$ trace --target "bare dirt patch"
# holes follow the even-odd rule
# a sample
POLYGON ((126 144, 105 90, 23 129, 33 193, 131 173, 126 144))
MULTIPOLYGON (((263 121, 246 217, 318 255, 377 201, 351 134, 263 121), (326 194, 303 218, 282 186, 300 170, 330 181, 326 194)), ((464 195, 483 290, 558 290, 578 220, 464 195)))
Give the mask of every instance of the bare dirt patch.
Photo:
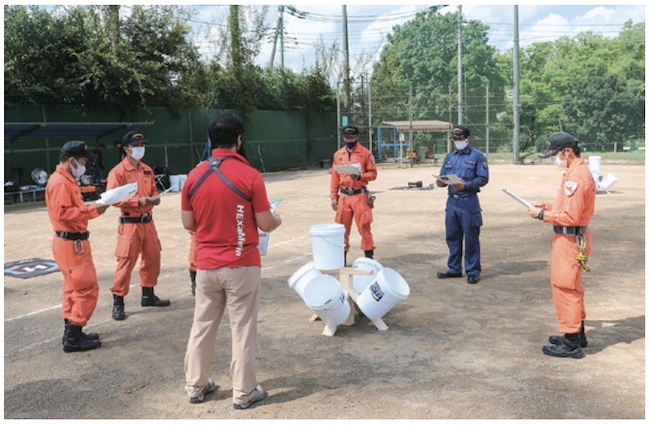
MULTIPOLYGON (((118 212, 115 208, 90 223, 91 238, 101 291, 97 308, 87 330, 101 334, 102 348, 90 352, 65 354, 61 349, 61 275, 56 273, 27 280, 4 277, 4 418, 206 418, 236 419, 511 418, 645 418, 645 166, 602 165, 603 172, 616 174, 618 181, 609 194, 600 191, 591 225, 594 243, 589 262, 593 272, 585 274, 588 346, 584 360, 547 358, 540 348, 557 329, 549 284, 552 230, 548 226, 530 218, 524 208, 499 191, 504 186, 530 200, 554 199, 562 172, 552 165, 491 165, 491 181, 480 195, 485 221, 481 232, 483 273, 478 285, 468 285, 464 279, 437 280, 436 271, 445 271, 447 252, 444 234, 445 190, 390 190, 421 179, 427 187, 440 167, 402 168, 380 165, 378 180, 369 185, 377 196, 373 229, 377 247, 375 260, 398 271, 410 285, 411 295, 383 317, 389 329, 381 333, 366 319, 360 317, 352 327, 339 327, 334 337, 322 336, 323 322, 309 322, 312 313, 287 283, 288 278, 311 258, 310 225, 333 222, 328 196, 329 175, 322 169, 264 174, 271 200, 285 198, 279 209, 284 224, 270 236, 270 256, 264 257, 258 377, 270 397, 247 411, 234 411, 231 404, 230 337, 226 319, 219 333, 212 377, 222 388, 199 405, 190 405, 184 392, 183 357, 194 311, 187 268, 188 235, 180 223, 180 196, 172 192, 153 213, 163 247, 163 267, 156 293, 173 301, 170 308, 142 308, 139 304, 140 289, 135 285, 126 299, 127 321, 112 321, 110 287, 115 266, 114 255, 118 212)), ((36 257, 51 258, 52 231, 43 202, 4 208, 4 262, 36 257)), ((354 229, 349 262, 362 255, 358 233, 354 229)), ((134 272, 132 285, 139 284, 134 272)))

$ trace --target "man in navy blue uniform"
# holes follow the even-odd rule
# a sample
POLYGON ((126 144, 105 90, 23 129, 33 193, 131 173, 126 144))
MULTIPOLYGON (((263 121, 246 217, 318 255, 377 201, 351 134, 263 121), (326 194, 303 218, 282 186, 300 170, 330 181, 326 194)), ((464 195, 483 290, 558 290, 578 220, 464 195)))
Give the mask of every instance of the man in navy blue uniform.
POLYGON ((456 150, 447 154, 441 167, 440 176, 454 174, 460 178, 463 182, 449 185, 437 179, 435 184, 440 187, 448 186, 448 195, 445 220, 447 245, 449 249, 449 255, 447 263, 448 268, 447 272, 438 272, 437 277, 441 279, 462 277, 463 237, 465 244, 465 268, 468 283, 475 284, 479 281, 481 271, 479 234, 482 223, 481 209, 477 193, 489 182, 489 173, 487 160, 483 154, 469 145, 470 139, 470 131, 468 127, 459 124, 452 130, 452 137, 456 146, 456 150))

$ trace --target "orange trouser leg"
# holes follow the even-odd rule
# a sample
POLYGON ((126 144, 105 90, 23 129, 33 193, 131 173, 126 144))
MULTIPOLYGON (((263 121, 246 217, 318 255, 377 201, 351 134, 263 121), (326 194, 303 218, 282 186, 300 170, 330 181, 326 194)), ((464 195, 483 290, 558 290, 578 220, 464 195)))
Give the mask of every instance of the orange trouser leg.
POLYGON ((371 231, 371 224, 373 220, 371 208, 367 205, 367 196, 364 194, 350 196, 346 195, 340 195, 338 199, 338 204, 335 222, 345 225, 345 252, 349 251, 350 246, 349 241, 349 237, 352 221, 353 217, 362 240, 361 245, 362 250, 375 250, 374 241, 371 231))
POLYGON ((140 285, 144 287, 152 287, 156 285, 160 270, 161 248, 154 222, 140 224, 121 224, 118 229, 118 240, 115 252, 118 264, 114 277, 113 285, 110 289, 113 294, 125 297, 129 292, 131 274, 140 254, 142 254, 139 273, 140 277, 140 285))
MULTIPOLYGON (((560 235, 555 235, 553 241, 553 248, 551 270, 551 286, 554 303, 559 323, 559 332, 564 333, 579 333, 582 322, 586 317, 584 302, 584 290, 581 285, 582 268, 576 257, 579 251, 575 242, 575 237, 560 235)), ((589 254, 591 243, 591 233, 587 232, 586 254, 589 254)))
POLYGON ((79 326, 86 326, 94 311, 98 300, 99 288, 96 271, 93 261, 91 249, 89 241, 73 241, 54 237, 52 246, 53 256, 63 275, 63 317, 73 324, 79 326))
POLYGON ((140 285, 143 287, 155 287, 160 273, 161 265, 161 246, 154 222, 141 225, 144 229, 144 237, 142 243, 142 253, 139 272, 140 278, 140 285))

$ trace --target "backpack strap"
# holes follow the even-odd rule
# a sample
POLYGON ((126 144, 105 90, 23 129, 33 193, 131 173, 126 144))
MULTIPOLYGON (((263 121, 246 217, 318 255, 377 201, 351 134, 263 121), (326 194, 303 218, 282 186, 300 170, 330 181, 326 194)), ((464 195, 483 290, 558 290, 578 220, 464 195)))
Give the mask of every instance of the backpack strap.
POLYGON ((224 160, 235 159, 227 156, 225 157, 216 159, 212 157, 208 159, 209 163, 209 167, 206 171, 192 188, 188 194, 188 199, 192 199, 191 198, 195 192, 213 171, 214 171, 225 184, 239 196, 245 200, 250 202, 251 198, 245 194, 240 190, 231 182, 227 178, 219 169, 219 167, 224 160))

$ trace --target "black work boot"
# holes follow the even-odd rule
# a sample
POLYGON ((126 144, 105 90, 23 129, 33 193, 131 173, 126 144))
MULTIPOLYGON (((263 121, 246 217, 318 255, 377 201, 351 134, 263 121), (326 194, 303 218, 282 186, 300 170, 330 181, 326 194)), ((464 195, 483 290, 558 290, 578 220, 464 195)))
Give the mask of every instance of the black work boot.
POLYGON ((374 255, 374 250, 364 250, 364 255, 366 258, 373 259, 374 255))
POLYGON ((190 271, 191 287, 191 292, 193 296, 195 296, 196 284, 196 271, 190 271))
MULTIPOLYGON (((578 338, 580 346, 580 347, 584 348, 588 346, 588 342, 586 337, 584 325, 584 321, 583 320, 581 327, 578 338)), ((549 337, 549 342, 552 344, 556 345, 560 345, 562 337, 561 335, 553 335, 549 337)))
POLYGON ((118 296, 114 294, 113 295, 114 302, 113 306, 112 317, 115 320, 124 320, 125 318, 124 305, 124 299, 122 296, 118 296))
POLYGON ((88 339, 82 331, 82 327, 67 323, 63 341, 63 351, 67 353, 69 352, 84 351, 92 350, 101 346, 101 341, 98 339, 88 339))
POLYGON ((344 267, 347 267, 347 256, 348 252, 346 251, 344 251, 344 267))
POLYGON ((579 332, 574 334, 565 334, 564 336, 560 337, 558 345, 547 345, 543 347, 543 352, 544 354, 556 357, 570 357, 575 359, 579 359, 585 356, 580 346, 579 337, 579 332))
POLYGON ((161 299, 154 294, 154 287, 146 288, 148 287, 142 287, 142 291, 141 306, 148 306, 165 307, 170 305, 170 301, 168 300, 161 299))
MULTIPOLYGON (((99 335, 96 333, 90 333, 86 334, 82 332, 82 336, 83 335, 87 338, 93 340, 99 340, 99 335)), ((68 325, 69 324, 69 320, 68 319, 64 319, 64 327, 68 325)), ((64 330, 64 335, 62 339, 62 343, 64 343, 65 337, 65 332, 64 330)))

